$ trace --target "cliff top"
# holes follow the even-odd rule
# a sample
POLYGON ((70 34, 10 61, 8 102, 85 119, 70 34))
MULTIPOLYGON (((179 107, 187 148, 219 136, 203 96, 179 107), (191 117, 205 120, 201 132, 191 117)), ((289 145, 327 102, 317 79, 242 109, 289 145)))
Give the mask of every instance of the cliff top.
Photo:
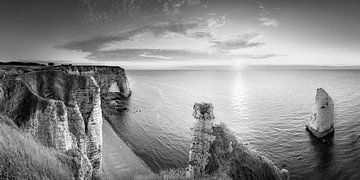
POLYGON ((195 103, 193 109, 193 117, 197 119, 203 118, 208 119, 213 119, 215 118, 213 114, 213 105, 210 103, 195 103))
POLYGON ((0 62, 0 71, 0 75, 5 74, 17 74, 14 72, 18 71, 17 75, 18 74, 21 74, 34 71, 55 70, 72 70, 72 71, 76 70, 81 72, 92 71, 97 71, 105 74, 114 73, 124 74, 125 70, 122 68, 118 66, 92 65, 79 65, 65 64, 53 66, 47 66, 43 64, 35 63, 12 62, 10 62, 4 63, 0 62), (4 70, 9 71, 8 73, 4 72, 4 70), (1 72, 2 69, 3 72, 1 72))

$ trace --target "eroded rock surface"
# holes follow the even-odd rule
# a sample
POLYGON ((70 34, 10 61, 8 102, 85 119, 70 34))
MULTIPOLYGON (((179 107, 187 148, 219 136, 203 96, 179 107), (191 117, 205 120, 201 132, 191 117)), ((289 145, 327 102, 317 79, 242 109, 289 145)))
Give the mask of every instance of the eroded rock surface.
POLYGON ((191 148, 189 156, 189 169, 186 175, 191 178, 208 177, 217 177, 220 179, 240 179, 259 180, 268 179, 281 180, 290 179, 289 172, 285 169, 280 169, 271 161, 265 157, 247 147, 236 139, 236 137, 228 130, 224 124, 217 125, 213 123, 214 118, 213 113, 213 106, 208 103, 196 103, 194 106, 194 110, 193 115, 197 120, 193 130, 194 131, 191 148))
POLYGON ((190 148, 189 157, 189 176, 195 178, 200 177, 204 174, 205 170, 205 166, 208 164, 210 155, 209 152, 210 147, 215 138, 211 133, 213 132, 212 125, 214 118, 213 112, 213 108, 212 104, 203 104, 195 103, 194 107, 193 116, 197 121, 193 129, 193 136, 192 143, 190 148))
POLYGON ((25 133, 29 133, 38 141, 47 146, 52 147, 71 155, 77 159, 80 164, 77 175, 79 179, 89 179, 97 176, 101 173, 102 145, 102 126, 103 118, 101 106, 101 96, 105 98, 109 96, 115 97, 125 98, 129 97, 131 93, 127 79, 123 69, 118 67, 92 66, 84 66, 28 67, 10 67, 6 66, 0 68, 1 79, 0 84, 0 112, 10 117, 19 128, 25 133))
POLYGON ((328 94, 323 88, 318 88, 317 91, 314 104, 313 105, 312 114, 306 125, 307 129, 315 136, 319 138, 322 138, 329 134, 333 133, 334 131, 334 103, 332 99, 328 94))
POLYGON ((97 82, 98 86, 100 87, 101 93, 105 97, 110 97, 105 95, 111 95, 115 97, 126 98, 130 96, 131 92, 129 84, 127 77, 123 68, 116 66, 82 66, 62 65, 57 66, 0 66, 0 79, 11 79, 16 77, 22 74, 37 71, 44 71, 49 70, 62 71, 68 74, 81 75, 90 76, 94 77, 97 82))
POLYGON ((107 95, 111 94, 116 97, 125 98, 130 96, 131 92, 128 80, 126 75, 124 69, 120 68, 121 67, 103 66, 55 66, 54 69, 64 71, 70 74, 85 75, 94 77, 98 84, 101 90, 101 94, 103 95, 107 95))

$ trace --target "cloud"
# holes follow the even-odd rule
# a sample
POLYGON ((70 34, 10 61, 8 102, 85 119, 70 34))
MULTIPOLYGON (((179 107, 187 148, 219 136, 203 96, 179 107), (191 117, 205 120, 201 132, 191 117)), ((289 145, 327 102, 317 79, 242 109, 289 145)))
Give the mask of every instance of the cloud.
POLYGON ((257 33, 248 33, 250 34, 246 34, 238 35, 236 38, 224 41, 214 40, 211 42, 213 45, 213 47, 221 51, 226 51, 240 49, 253 47, 257 47, 266 43, 262 42, 255 42, 254 39, 259 36, 258 35, 257 33))
POLYGON ((225 15, 218 17, 211 17, 207 19, 207 22, 208 28, 219 28, 223 26, 228 22, 227 16, 225 13, 225 15))
POLYGON ((277 57, 282 57, 287 55, 270 54, 264 54, 262 55, 249 55, 248 58, 255 59, 267 59, 277 57))
POLYGON ((160 24, 156 26, 145 26, 141 31, 145 32, 149 32, 155 34, 153 35, 159 36, 163 35, 169 32, 185 35, 189 29, 193 29, 198 27, 198 24, 196 23, 163 23, 165 24, 160 24))
POLYGON ((57 46, 55 47, 59 49, 72 50, 84 52, 92 52, 97 51, 109 44, 114 42, 128 40, 129 38, 130 37, 112 36, 106 36, 102 37, 99 37, 86 40, 79 40, 71 41, 59 46, 57 46))
POLYGON ((200 0, 79 0, 80 4, 84 11, 87 23, 101 23, 105 21, 111 21, 119 19, 128 18, 134 18, 147 15, 176 15, 180 13, 182 9, 191 7, 195 7, 204 8, 205 3, 200 0))
POLYGON ((255 2, 257 3, 259 10, 260 8, 260 12, 259 15, 262 16, 266 16, 270 15, 270 13, 267 9, 263 4, 262 2, 258 1, 255 2))
POLYGON ((199 39, 213 39, 213 35, 212 37, 211 33, 207 32, 199 31, 200 32, 195 32, 190 35, 192 38, 199 39))
POLYGON ((91 53, 87 58, 92 60, 107 61, 111 61, 116 60, 120 61, 125 60, 134 60, 155 59, 169 59, 167 60, 179 58, 186 60, 187 59, 210 57, 210 54, 202 52, 186 50, 182 49, 117 49, 115 50, 103 51, 99 51, 91 53))
POLYGON ((260 17, 257 19, 260 21, 260 25, 263 26, 273 27, 277 27, 281 24, 273 17, 271 17, 272 15, 263 4, 262 2, 258 1, 256 1, 260 10, 259 15, 260 17))
POLYGON ((280 24, 277 20, 272 18, 266 17, 262 17, 257 19, 260 21, 261 21, 261 25, 264 26, 274 27, 278 27, 280 24))
POLYGON ((65 43, 66 44, 56 46, 55 48, 59 49, 72 50, 84 52, 95 52, 100 50, 110 44, 115 42, 119 42, 129 40, 134 37, 145 33, 149 33, 155 36, 160 37, 165 35, 168 33, 174 33, 184 35, 186 35, 189 29, 193 29, 198 27, 198 24, 194 23, 185 23, 163 22, 165 23, 160 23, 156 25, 149 25, 138 28, 125 32, 119 34, 115 36, 107 36, 99 37, 83 40, 76 40, 65 43))
POLYGON ((261 54, 257 55, 249 54, 232 54, 210 53, 198 51, 193 51, 182 49, 117 49, 115 50, 103 51, 99 51, 91 53, 87 58, 92 60, 99 61, 133 61, 137 62, 139 61, 158 60, 177 61, 175 60, 188 61, 193 61, 199 59, 214 60, 214 61, 222 59, 222 60, 227 59, 265 59, 283 56, 285 55, 271 54, 261 54))
POLYGON ((145 52, 139 56, 141 57, 155 59, 161 59, 168 60, 173 58, 171 57, 164 56, 158 55, 152 55, 151 53, 145 52))
POLYGON ((239 39, 234 39, 236 40, 222 41, 213 41, 215 47, 220 50, 232 50, 246 48, 255 47, 265 44, 262 42, 250 42, 245 40, 239 39))
MULTIPOLYGON (((56 47, 60 49, 72 50, 91 53, 85 58, 92 60, 102 60, 106 61, 113 60, 133 60, 156 59, 161 59, 165 60, 178 59, 190 60, 196 58, 205 59, 203 58, 212 59, 220 58, 224 56, 233 57, 230 52, 233 50, 255 47, 265 44, 264 42, 258 42, 254 40, 261 36, 257 33, 248 33, 239 35, 232 39, 226 40, 216 40, 209 32, 197 31, 188 34, 188 30, 198 27, 198 25, 193 23, 173 24, 164 23, 166 24, 159 24, 155 26, 146 26, 122 33, 117 36, 106 36, 94 38, 86 40, 81 40, 71 41, 56 47), (210 43, 210 47, 209 52, 203 52, 179 49, 117 49, 105 51, 101 49, 112 43, 129 40, 138 35, 145 33, 150 33, 156 36, 163 36, 169 32, 185 35, 193 38, 200 39, 204 39, 210 43)), ((271 55, 263 56, 258 56, 244 55, 238 57, 257 59, 269 57, 271 55)))

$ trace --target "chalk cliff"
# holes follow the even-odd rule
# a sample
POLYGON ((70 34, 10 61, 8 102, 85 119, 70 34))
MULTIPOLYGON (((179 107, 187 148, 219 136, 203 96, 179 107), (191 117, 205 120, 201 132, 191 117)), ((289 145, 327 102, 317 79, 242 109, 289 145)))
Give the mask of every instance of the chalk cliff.
POLYGON ((101 91, 101 95, 105 98, 109 97, 120 98, 126 98, 130 96, 131 92, 128 80, 124 69, 120 67, 116 66, 81 66, 63 65, 58 66, 0 66, 0 79, 10 79, 14 78, 19 75, 26 73, 37 71, 44 71, 48 70, 61 71, 65 72, 68 74, 81 75, 90 76, 94 77, 101 91))
POLYGON ((224 124, 215 125, 213 122, 214 121, 213 108, 212 104, 206 103, 195 103, 193 110, 193 116, 197 121, 193 129, 194 132, 189 155, 189 164, 187 176, 191 178, 212 177, 217 177, 221 179, 260 179, 258 180, 267 179, 281 180, 290 178, 288 171, 284 169, 280 169, 271 161, 265 157, 251 150, 237 140, 235 136, 228 130, 224 124))
POLYGON ((315 136, 319 138, 322 138, 329 134, 330 134, 334 132, 334 103, 332 99, 328 94, 323 88, 318 88, 316 93, 315 102, 314 102, 311 116, 306 125, 306 128, 315 136))
POLYGON ((106 97, 121 98, 125 98, 130 97, 131 93, 127 79, 124 70, 118 67, 92 66, 81 66, 77 67, 73 66, 39 67, 0 67, 1 80, 0 81, 0 112, 10 117, 22 132, 31 134, 37 141, 46 146, 51 147, 75 156, 79 157, 81 164, 78 170, 77 179, 89 179, 93 177, 97 177, 101 172, 101 166, 102 126, 103 118, 101 106, 101 99, 106 97))
POLYGON ((94 77, 97 82, 99 86, 101 91, 101 95, 107 96, 111 95, 115 98, 125 98, 130 96, 131 92, 128 80, 126 75, 124 69, 119 67, 109 66, 76 66, 65 65, 61 66, 55 66, 53 70, 59 70, 64 71, 70 74, 85 75, 94 77))

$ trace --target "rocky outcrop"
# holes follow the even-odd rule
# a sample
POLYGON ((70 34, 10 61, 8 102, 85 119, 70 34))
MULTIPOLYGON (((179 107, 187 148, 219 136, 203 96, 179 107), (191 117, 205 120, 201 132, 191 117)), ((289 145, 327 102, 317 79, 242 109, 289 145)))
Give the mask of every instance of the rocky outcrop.
POLYGON ((80 164, 77 175, 79 179, 88 179, 98 176, 101 170, 102 127, 103 118, 102 120, 101 97, 127 98, 132 94, 124 71, 121 67, 89 66, 22 67, 6 66, 0 68, 1 77, 0 86, 0 112, 10 117, 21 131, 30 134, 43 145, 57 149, 77 159, 80 164))
POLYGON ((30 133, 33 137, 46 146, 53 147, 62 151, 67 151, 72 149, 76 149, 80 150, 83 165, 80 167, 86 169, 80 169, 81 179, 91 177, 92 172, 96 173, 100 170, 101 152, 101 127, 102 119, 100 105, 100 93, 99 89, 95 83, 90 77, 69 75, 62 72, 50 71, 40 71, 19 75, 15 80, 8 80, 0 82, 1 91, 2 97, 0 101, 0 111, 13 119, 16 124, 25 132, 30 133), (88 168, 88 164, 91 164, 93 170, 88 168))
POLYGON ((58 66, 0 66, 0 79, 10 79, 14 78, 19 75, 30 72, 51 70, 56 71, 62 71, 68 74, 81 75, 90 76, 94 77, 101 91, 101 96, 104 98, 126 98, 130 96, 131 92, 128 80, 124 69, 120 67, 116 66, 83 66, 63 65, 58 66))
POLYGON ((290 178, 288 171, 284 169, 280 169, 270 160, 256 152, 251 150, 243 144, 237 140, 235 136, 228 130, 224 124, 217 125, 213 123, 214 118, 213 113, 213 105, 206 103, 195 103, 193 115, 197 121, 193 129, 194 132, 189 155, 189 165, 187 175, 189 178, 214 177, 221 179, 248 179, 255 180, 270 179, 281 180, 290 178))
POLYGON ((324 89, 318 87, 317 91, 314 104, 313 105, 312 114, 306 125, 306 128, 315 136, 319 138, 322 138, 334 132, 334 104, 332 99, 324 89))
POLYGON ((111 96, 115 98, 126 98, 130 96, 131 92, 128 80, 123 68, 112 66, 76 66, 64 65, 62 66, 56 66, 52 69, 56 70, 64 71, 70 74, 85 75, 94 77, 98 84, 101 90, 101 94, 102 94, 104 98, 111 96))
POLYGON ((189 167, 188 176, 196 178, 203 176, 205 172, 205 168, 209 161, 210 152, 209 152, 211 144, 215 140, 215 136, 212 135, 213 131, 212 127, 214 118, 213 112, 213 108, 212 104, 205 104, 207 103, 201 104, 195 103, 193 110, 193 117, 197 119, 197 121, 193 129, 193 138, 189 154, 189 167))

